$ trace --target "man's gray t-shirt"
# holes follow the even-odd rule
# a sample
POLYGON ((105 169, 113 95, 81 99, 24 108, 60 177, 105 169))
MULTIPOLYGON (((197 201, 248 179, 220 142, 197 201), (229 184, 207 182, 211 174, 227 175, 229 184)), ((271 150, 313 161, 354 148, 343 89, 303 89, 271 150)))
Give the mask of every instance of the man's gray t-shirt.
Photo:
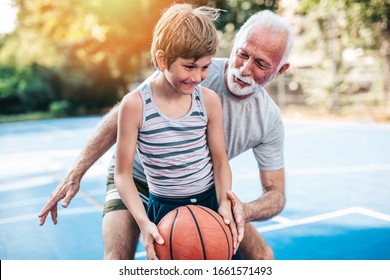
MULTIPOLYGON (((284 128, 281 113, 278 107, 266 91, 265 89, 261 88, 254 94, 248 98, 244 99, 239 99, 233 96, 227 89, 224 80, 224 69, 228 59, 215 58, 210 66, 207 78, 202 83, 202 85, 215 91, 221 98, 223 113, 223 125, 227 154, 228 158, 231 159, 249 149, 252 149, 260 170, 277 170, 284 167, 284 128)), ((133 172, 133 176, 141 180, 146 181, 141 162, 136 155, 133 172)), ((109 167, 109 174, 114 174, 115 162, 115 152, 109 167)))

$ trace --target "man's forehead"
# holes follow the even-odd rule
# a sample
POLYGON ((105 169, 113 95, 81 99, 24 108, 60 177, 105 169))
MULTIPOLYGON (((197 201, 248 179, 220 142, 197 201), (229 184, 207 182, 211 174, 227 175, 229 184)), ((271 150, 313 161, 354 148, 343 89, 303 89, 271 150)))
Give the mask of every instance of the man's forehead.
POLYGON ((271 28, 266 26, 255 25, 250 27, 244 32, 240 36, 238 39, 238 48, 243 47, 241 46, 249 43, 254 44, 263 45, 267 45, 270 47, 280 47, 286 44, 287 40, 287 35, 288 35, 286 31, 280 30, 276 31, 271 28))

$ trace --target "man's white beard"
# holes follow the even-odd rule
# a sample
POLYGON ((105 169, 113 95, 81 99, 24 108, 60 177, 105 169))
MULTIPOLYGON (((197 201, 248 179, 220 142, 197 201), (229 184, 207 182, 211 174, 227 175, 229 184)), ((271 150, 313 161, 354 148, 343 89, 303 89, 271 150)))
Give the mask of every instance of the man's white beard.
POLYGON ((230 67, 228 67, 227 76, 227 80, 228 88, 234 95, 239 96, 243 96, 248 95, 255 92, 258 88, 261 88, 261 85, 256 84, 254 80, 253 79, 249 77, 245 77, 241 75, 239 69, 230 67), (248 84, 248 85, 243 88, 238 84, 234 81, 234 77, 235 77, 248 84))

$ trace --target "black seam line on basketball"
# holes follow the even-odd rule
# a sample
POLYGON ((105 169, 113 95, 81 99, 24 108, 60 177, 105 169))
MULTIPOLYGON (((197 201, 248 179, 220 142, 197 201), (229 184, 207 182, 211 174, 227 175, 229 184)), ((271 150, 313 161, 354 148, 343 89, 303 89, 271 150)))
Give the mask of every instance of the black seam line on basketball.
POLYGON ((208 213, 210 215, 215 219, 223 230, 223 231, 225 235, 228 247, 228 259, 230 259, 231 252, 230 254, 230 252, 231 250, 229 242, 229 239, 224 229, 223 228, 223 227, 218 219, 216 219, 212 213, 205 208, 198 205, 194 205, 197 207, 208 213))
POLYGON ((186 206, 186 207, 189 211, 195 223, 198 233, 198 234, 200 238, 202 248, 204 260, 207 260, 206 252, 203 239, 202 236, 199 225, 194 214, 190 208, 191 207, 186 206))
POLYGON ((172 261, 173 259, 173 248, 172 250, 173 241, 172 243, 173 237, 173 230, 175 226, 175 225, 178 215, 179 212, 177 208, 176 210, 176 212, 172 225, 170 235, 170 257, 172 261))

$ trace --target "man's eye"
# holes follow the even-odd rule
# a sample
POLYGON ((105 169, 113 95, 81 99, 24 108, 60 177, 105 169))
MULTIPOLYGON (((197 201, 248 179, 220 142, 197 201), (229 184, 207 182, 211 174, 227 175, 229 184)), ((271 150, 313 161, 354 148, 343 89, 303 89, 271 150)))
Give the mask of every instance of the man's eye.
POLYGON ((260 62, 255 62, 255 64, 258 68, 263 69, 267 69, 270 68, 260 62))
POLYGON ((239 52, 238 51, 238 56, 242 58, 248 58, 248 57, 245 53, 239 52))

